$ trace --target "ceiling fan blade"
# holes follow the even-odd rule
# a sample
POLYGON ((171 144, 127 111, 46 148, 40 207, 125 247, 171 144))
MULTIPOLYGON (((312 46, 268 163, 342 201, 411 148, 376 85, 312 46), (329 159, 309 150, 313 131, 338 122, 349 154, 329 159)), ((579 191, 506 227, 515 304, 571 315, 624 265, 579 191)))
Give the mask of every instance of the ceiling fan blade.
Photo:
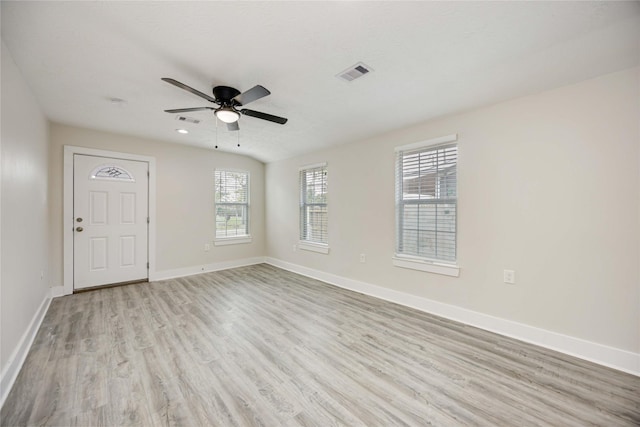
POLYGON ((161 80, 176 86, 189 92, 205 99, 211 102, 216 103, 217 103, 215 99, 212 97, 208 95, 190 87, 176 80, 169 78, 162 78, 161 80))
POLYGON ((233 100, 237 102, 241 105, 245 105, 249 103, 264 97, 270 95, 270 91, 260 85, 257 85, 252 88, 234 97, 233 100))
POLYGON ((165 112, 170 113, 193 112, 192 111, 212 110, 216 109, 212 107, 193 107, 195 108, 190 108, 174 109, 164 110, 165 112))
POLYGON ((243 109, 239 111, 244 115, 245 115, 265 120, 280 124, 284 124, 289 120, 285 118, 280 117, 265 113, 247 109, 243 109))
POLYGON ((236 122, 228 123, 227 124, 227 129, 230 131, 237 131, 239 130, 239 126, 237 120, 236 122))

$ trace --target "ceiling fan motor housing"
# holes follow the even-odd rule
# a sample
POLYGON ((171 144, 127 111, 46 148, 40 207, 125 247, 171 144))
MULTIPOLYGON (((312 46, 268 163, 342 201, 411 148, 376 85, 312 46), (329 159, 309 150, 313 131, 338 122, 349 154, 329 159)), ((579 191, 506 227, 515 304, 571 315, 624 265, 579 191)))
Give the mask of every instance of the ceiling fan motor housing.
POLYGON ((217 86, 213 88, 213 95, 217 101, 224 105, 243 105, 236 101, 232 101, 232 99, 241 93, 241 92, 234 88, 226 86, 217 86))

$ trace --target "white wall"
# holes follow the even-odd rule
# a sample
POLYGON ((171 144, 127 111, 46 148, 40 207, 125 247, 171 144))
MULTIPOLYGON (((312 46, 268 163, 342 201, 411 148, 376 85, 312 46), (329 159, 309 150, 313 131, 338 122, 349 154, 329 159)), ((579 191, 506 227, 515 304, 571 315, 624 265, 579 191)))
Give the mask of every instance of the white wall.
POLYGON ((48 205, 47 182, 48 154, 48 123, 28 86, 16 66, 7 47, 2 41, 1 54, 1 165, 1 208, 0 293, 1 297, 0 362, 4 382, 6 372, 19 346, 38 310, 49 297, 48 246, 48 205))
POLYGON ((267 233, 267 255, 282 261, 379 286, 635 353, 640 353, 640 231, 639 227, 640 165, 640 72, 633 69, 461 114, 441 118, 366 140, 266 165, 267 233), (459 134, 459 229, 458 250, 461 273, 459 279, 391 266, 394 252, 394 146, 451 134, 459 134), (302 165, 328 161, 330 254, 326 255, 291 249, 298 239, 298 169, 302 165), (502 282, 503 269, 515 269, 517 284, 508 286, 502 282), (366 253, 366 264, 359 263, 359 253, 366 253))
POLYGON ((50 128, 51 150, 49 168, 51 207, 50 221, 51 237, 51 258, 52 284, 59 287, 63 285, 62 260, 63 238, 62 234, 63 156, 63 145, 69 145, 156 157, 157 188, 156 203, 157 220, 156 271, 161 275, 186 274, 190 271, 199 271, 201 266, 228 261, 263 256, 265 251, 264 230, 264 165, 260 162, 244 156, 198 148, 52 123, 50 128), (234 168, 250 171, 250 225, 253 243, 213 247, 210 252, 204 252, 204 243, 212 243, 215 231, 214 217, 214 168, 234 168))

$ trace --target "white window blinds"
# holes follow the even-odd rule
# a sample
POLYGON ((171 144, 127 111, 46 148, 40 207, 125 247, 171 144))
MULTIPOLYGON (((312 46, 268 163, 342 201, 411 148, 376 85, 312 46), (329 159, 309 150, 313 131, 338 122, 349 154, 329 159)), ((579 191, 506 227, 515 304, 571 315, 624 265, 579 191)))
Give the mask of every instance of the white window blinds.
POLYGON ((249 236, 249 173, 240 171, 215 170, 215 202, 216 224, 216 238, 249 236))
POLYGON ((328 236, 327 183, 327 166, 324 164, 301 169, 299 175, 300 183, 300 241, 323 244, 328 244, 328 236))
POLYGON ((401 148, 397 150, 396 159, 396 253, 452 263, 456 261, 456 250, 457 180, 457 143, 422 147, 411 146, 404 150, 401 148))

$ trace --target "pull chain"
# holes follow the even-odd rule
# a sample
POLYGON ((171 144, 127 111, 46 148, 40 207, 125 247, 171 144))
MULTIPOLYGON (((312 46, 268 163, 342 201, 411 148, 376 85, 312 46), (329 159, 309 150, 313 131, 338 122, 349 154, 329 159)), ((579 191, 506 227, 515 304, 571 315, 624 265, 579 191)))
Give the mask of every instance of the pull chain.
MULTIPOLYGON (((215 140, 215 144, 214 148, 217 149, 219 148, 218 139, 218 119, 216 116, 216 123, 215 140)), ((237 132, 237 147, 240 147, 240 131, 239 129, 235 132, 237 132)))
POLYGON ((216 124, 215 141, 215 149, 218 149, 218 120, 216 115, 215 120, 216 124))

